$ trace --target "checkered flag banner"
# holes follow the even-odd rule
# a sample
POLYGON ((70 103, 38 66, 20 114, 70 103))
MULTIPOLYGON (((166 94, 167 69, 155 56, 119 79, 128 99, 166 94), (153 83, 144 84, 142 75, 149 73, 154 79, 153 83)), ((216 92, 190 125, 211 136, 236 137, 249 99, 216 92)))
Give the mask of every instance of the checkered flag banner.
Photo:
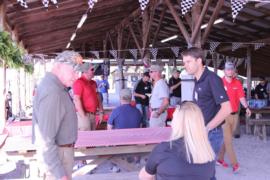
POLYGON ((28 7, 26 0, 17 0, 18 4, 19 2, 21 6, 25 8, 29 8, 28 7))
POLYGON ((234 22, 236 18, 240 11, 243 9, 244 5, 245 5, 247 4, 249 0, 231 0, 231 2, 232 16, 234 22))
POLYGON ((117 59, 117 51, 115 50, 109 50, 110 54, 115 58, 113 59, 117 59))
POLYGON ((89 52, 96 56, 97 60, 98 59, 100 58, 99 53, 99 51, 91 51, 89 52))
POLYGON ((157 59, 158 49, 159 48, 150 48, 150 51, 152 55, 155 60, 157 59))
POLYGON ((179 47, 171 47, 171 49, 174 54, 176 58, 178 58, 180 49, 179 47))
POLYGON ((135 60, 137 60, 138 54, 138 53, 137 49, 129 49, 129 51, 132 55, 135 60))
POLYGON ((260 49, 260 48, 265 46, 265 43, 257 43, 254 45, 254 49, 255 51, 259 49, 260 49))
POLYGON ((216 49, 220 44, 220 42, 210 42, 209 47, 210 45, 209 50, 210 48, 210 53, 213 54, 216 49))
POLYGON ((43 3, 44 7, 48 8, 50 1, 48 0, 42 0, 42 5, 43 3))
POLYGON ((97 1, 98 0, 88 0, 88 4, 91 11, 92 10, 94 6, 97 1))
POLYGON ((234 51, 242 47, 242 43, 232 43, 232 51, 234 51))
POLYGON ((246 60, 243 58, 241 58, 239 59, 238 60, 236 64, 236 67, 238 67, 246 60))
POLYGON ((141 10, 144 11, 146 8, 149 2, 149 0, 139 0, 141 10))
POLYGON ((181 7, 182 15, 184 15, 188 12, 189 12, 192 7, 197 1, 198 0, 182 0, 181 3, 181 7))

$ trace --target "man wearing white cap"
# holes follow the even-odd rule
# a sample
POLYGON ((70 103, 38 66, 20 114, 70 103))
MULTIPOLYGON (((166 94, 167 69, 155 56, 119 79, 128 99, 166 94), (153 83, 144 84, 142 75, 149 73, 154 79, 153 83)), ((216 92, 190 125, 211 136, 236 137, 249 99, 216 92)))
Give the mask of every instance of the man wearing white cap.
POLYGON ((239 165, 233 147, 232 141, 233 137, 233 133, 236 127, 239 120, 238 110, 239 106, 239 102, 241 103, 246 110, 247 115, 250 116, 251 112, 248 106, 243 89, 241 82, 237 79, 235 77, 235 68, 233 63, 231 62, 226 62, 225 65, 224 72, 225 76, 222 78, 225 90, 226 90, 231 106, 232 110, 231 114, 227 117, 225 119, 225 124, 222 126, 223 130, 224 142, 220 151, 217 162, 218 164, 223 166, 224 167, 228 167, 228 165, 224 160, 224 156, 226 151, 228 156, 228 157, 231 162, 232 168, 233 168, 233 172, 237 172, 239 169, 239 165))
POLYGON ((167 108, 169 104, 169 88, 167 84, 163 78, 162 80, 162 73, 163 69, 161 66, 157 65, 152 65, 150 68, 150 76, 151 78, 154 82, 154 86, 152 91, 152 95, 150 101, 151 112, 150 119, 149 123, 150 127, 164 127, 166 123, 165 124, 167 117, 167 108))

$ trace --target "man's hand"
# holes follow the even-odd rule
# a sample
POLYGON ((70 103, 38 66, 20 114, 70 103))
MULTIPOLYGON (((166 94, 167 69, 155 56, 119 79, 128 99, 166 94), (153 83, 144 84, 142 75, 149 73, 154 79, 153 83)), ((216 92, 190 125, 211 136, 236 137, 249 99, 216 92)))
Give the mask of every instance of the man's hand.
POLYGON ((103 119, 104 113, 103 112, 99 114, 99 122, 97 123, 101 124, 101 122, 102 122, 104 118, 103 119))
POLYGON ((160 115, 157 111, 153 111, 152 114, 153 119, 154 118, 158 118, 160 115))
POLYGON ((142 100, 143 99, 146 99, 146 96, 145 95, 141 95, 142 100))
POLYGON ((251 110, 248 108, 246 108, 246 114, 249 118, 251 115, 251 110))

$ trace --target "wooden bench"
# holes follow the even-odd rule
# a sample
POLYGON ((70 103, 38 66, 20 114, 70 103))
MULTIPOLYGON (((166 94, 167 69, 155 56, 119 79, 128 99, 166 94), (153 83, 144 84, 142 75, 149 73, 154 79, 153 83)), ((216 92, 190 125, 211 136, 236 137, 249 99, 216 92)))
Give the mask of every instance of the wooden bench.
POLYGON ((262 119, 264 118, 259 119, 247 118, 246 125, 246 130, 247 134, 251 134, 251 126, 254 126, 254 130, 253 133, 254 135, 259 137, 263 139, 265 142, 267 139, 267 135, 266 126, 270 126, 270 119, 262 119))

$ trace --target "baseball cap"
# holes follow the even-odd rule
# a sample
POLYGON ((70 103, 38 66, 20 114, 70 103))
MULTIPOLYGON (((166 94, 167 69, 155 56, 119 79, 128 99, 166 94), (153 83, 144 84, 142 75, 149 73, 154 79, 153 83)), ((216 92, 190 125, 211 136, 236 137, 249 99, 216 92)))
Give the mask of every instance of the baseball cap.
POLYGON ((157 71, 162 72, 163 71, 163 67, 162 67, 158 65, 151 65, 150 70, 151 71, 157 71))
POLYGON ((58 54, 55 59, 55 62, 64 63, 70 64, 75 67, 76 65, 81 64, 82 64, 82 60, 83 60, 80 54, 74 51, 63 51, 63 52, 58 54))
POLYGON ((144 76, 150 77, 149 72, 144 72, 143 75, 144 76))
POLYGON ((91 65, 91 63, 90 63, 84 62, 86 63, 80 64, 76 67, 76 71, 83 72, 84 73, 88 71, 91 65))
POLYGON ((225 68, 223 69, 228 70, 234 70, 235 68, 234 63, 230 62, 226 62, 225 64, 225 68))

